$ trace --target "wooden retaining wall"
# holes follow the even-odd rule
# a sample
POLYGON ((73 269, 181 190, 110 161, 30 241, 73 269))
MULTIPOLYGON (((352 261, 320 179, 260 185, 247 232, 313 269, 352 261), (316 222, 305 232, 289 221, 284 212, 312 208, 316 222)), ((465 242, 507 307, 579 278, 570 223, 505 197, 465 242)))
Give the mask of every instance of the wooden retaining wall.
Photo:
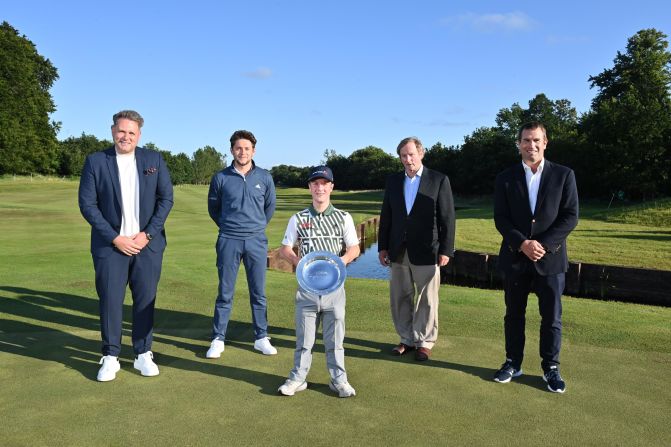
MULTIPOLYGON (((666 306, 671 306, 671 271, 658 270, 574 262, 570 262, 566 278, 565 294, 571 296, 666 306)), ((502 279, 497 269, 498 255, 486 254, 457 250, 454 257, 447 266, 441 269, 441 282, 490 289, 502 289, 502 279)))

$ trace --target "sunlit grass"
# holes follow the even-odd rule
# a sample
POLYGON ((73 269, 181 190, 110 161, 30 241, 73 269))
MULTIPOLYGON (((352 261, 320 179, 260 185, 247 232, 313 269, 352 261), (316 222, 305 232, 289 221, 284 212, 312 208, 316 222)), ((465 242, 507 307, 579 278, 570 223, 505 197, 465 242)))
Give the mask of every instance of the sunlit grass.
MULTIPOLYGON (((161 376, 143 379, 132 369, 128 296, 121 370, 113 383, 96 383, 100 347, 98 309, 89 244, 90 229, 77 210, 77 182, 0 180, 0 382, 0 444, 9 446, 178 445, 347 445, 387 446, 394 445, 670 445, 668 366, 671 362, 671 309, 565 297, 562 372, 569 385, 563 397, 547 392, 540 376, 538 353, 538 319, 533 296, 529 302, 525 375, 507 386, 494 383, 490 378, 503 359, 502 321, 504 310, 502 292, 442 285, 440 292, 440 335, 431 360, 423 364, 387 355, 397 338, 389 318, 387 281, 348 279, 347 288, 346 365, 357 397, 340 400, 329 391, 322 343, 317 343, 308 389, 292 398, 280 398, 276 392, 293 363, 295 276, 270 270, 267 276, 270 334, 280 353, 272 358, 255 353, 244 270, 240 272, 226 351, 220 360, 205 360, 217 283, 214 246, 217 230, 206 211, 206 186, 181 186, 175 189, 175 206, 167 222, 168 242, 157 300, 154 348, 161 376)), ((471 209, 459 210, 458 239, 460 246, 499 246, 487 204, 470 203, 471 209)), ((279 245, 289 215, 310 203, 307 189, 279 189, 278 210, 268 232, 271 246, 279 245)), ((357 220, 378 213, 380 192, 334 194, 334 203, 344 209, 355 208, 357 220)), ((611 253, 623 242, 612 235, 645 229, 585 218, 611 253)), ((665 240, 639 240, 639 245, 663 251, 665 240)), ((589 236, 577 231, 576 240, 589 236)))

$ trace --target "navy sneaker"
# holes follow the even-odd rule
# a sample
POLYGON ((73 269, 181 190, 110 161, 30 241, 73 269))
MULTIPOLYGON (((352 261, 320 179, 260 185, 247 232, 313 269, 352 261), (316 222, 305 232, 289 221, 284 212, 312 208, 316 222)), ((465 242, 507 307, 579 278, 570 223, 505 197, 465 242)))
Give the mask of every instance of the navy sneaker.
POLYGON ((494 381, 501 383, 506 383, 510 382, 513 377, 518 377, 522 375, 522 370, 514 367, 511 359, 506 359, 505 363, 501 367, 495 374, 494 381))
POLYGON ((558 367, 555 365, 553 365, 544 373, 543 378, 546 383, 547 381, 547 387, 551 392, 560 393, 564 393, 566 388, 566 384, 560 375, 558 367))

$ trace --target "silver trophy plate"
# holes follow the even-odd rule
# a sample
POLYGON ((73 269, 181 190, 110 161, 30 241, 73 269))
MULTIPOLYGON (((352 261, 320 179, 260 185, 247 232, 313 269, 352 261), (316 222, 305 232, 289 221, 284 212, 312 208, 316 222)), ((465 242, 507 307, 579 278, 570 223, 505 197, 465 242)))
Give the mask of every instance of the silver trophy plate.
POLYGON ((319 295, 324 295, 332 292, 339 288, 344 282, 346 278, 346 267, 342 260, 336 255, 330 252, 322 251, 316 251, 306 254, 299 262, 296 269, 296 276, 300 287, 309 292, 319 295))

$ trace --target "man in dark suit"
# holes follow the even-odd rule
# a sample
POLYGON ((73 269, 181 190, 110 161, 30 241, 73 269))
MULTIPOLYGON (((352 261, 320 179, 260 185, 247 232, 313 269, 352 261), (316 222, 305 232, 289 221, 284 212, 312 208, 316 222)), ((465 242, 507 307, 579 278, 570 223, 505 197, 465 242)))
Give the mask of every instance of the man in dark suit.
POLYGON ((94 265, 96 287, 99 299, 102 345, 101 367, 97 376, 97 381, 109 381, 114 379, 120 367, 118 357, 121 350, 122 315, 126 286, 130 284, 133 302, 132 344, 135 355, 134 366, 144 376, 155 376, 159 374, 151 349, 155 299, 166 241, 164 225, 173 204, 173 191, 169 173, 164 160, 158 152, 137 147, 141 134, 143 119, 137 112, 126 110, 114 115, 112 129, 114 146, 104 151, 92 154, 87 157, 81 176, 79 191, 79 205, 82 215, 91 225, 91 251, 94 265))
POLYGON ((544 152, 548 142, 545 127, 540 122, 531 122, 522 126, 518 133, 517 145, 523 161, 498 174, 496 180, 494 214, 495 224, 503 239, 500 250, 498 266, 504 277, 506 313, 504 321, 506 360, 494 377, 495 381, 505 383, 522 374, 522 365, 525 339, 525 317, 528 295, 532 290, 538 296, 539 310, 541 316, 540 343, 541 364, 548 389, 553 392, 564 393, 566 385, 559 372, 559 355, 561 342, 562 316, 561 296, 565 286, 565 273, 568 269, 566 239, 578 222, 578 196, 574 173, 571 169, 544 159, 544 152))
POLYGON ((388 177, 381 211, 378 242, 379 260, 382 265, 391 266, 390 303, 393 322, 401 342, 391 350, 393 355, 402 355, 415 349, 415 359, 422 362, 429 358, 438 335, 438 313, 440 278, 440 267, 447 265, 454 252, 455 228, 455 214, 450 182, 446 176, 423 166, 424 149, 419 139, 413 136, 402 140, 396 148, 405 171, 388 177))

